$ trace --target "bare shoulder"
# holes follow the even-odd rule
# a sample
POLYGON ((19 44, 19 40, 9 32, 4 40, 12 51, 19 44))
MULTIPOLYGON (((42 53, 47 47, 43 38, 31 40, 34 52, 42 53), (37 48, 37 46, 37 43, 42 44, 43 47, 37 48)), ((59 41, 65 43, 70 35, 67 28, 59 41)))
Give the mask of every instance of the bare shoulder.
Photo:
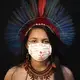
POLYGON ((22 67, 16 66, 15 66, 13 67, 7 71, 6 76, 5 74, 4 80, 12 80, 12 78, 15 78, 15 80, 20 80, 19 77, 20 76, 24 77, 23 76, 23 74, 25 78, 26 71, 25 68, 21 66, 22 67), (21 73, 22 73, 22 74, 21 75, 21 73))
POLYGON ((68 67, 64 66, 62 66, 62 70, 65 78, 65 80, 75 80, 72 72, 68 67))
POLYGON ((4 80, 11 80, 11 77, 12 75, 15 71, 17 67, 15 66, 13 67, 7 71, 6 76, 5 74, 4 80))

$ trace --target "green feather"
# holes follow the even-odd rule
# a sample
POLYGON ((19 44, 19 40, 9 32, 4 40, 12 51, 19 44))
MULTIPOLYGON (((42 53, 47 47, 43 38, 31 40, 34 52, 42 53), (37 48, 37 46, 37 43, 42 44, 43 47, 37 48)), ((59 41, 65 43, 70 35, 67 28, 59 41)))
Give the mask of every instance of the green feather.
POLYGON ((35 0, 30 0, 30 2, 32 9, 33 12, 35 17, 37 17, 38 13, 37 1, 35 0))
POLYGON ((48 0, 48 4, 50 4, 46 6, 49 7, 47 11, 47 15, 50 19, 53 14, 55 9, 55 8, 59 2, 59 0, 52 0, 49 2, 48 0))

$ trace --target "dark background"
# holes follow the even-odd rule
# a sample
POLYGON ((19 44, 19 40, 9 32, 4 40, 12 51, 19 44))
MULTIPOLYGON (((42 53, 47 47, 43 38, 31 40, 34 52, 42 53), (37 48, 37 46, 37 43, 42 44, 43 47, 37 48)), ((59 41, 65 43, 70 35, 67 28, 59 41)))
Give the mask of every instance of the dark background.
MULTIPOLYGON (((79 57, 80 51, 80 47, 79 49, 80 45, 80 0, 61 0, 61 4, 63 4, 63 5, 69 12, 73 19, 74 25, 75 26, 76 34, 75 40, 70 48, 69 48, 64 56, 64 58, 62 58, 62 63, 69 67, 72 71, 76 80, 80 80, 80 61, 79 63, 80 59, 80 55, 79 57)), ((7 45, 5 44, 4 35, 4 30, 7 25, 8 18, 11 14, 11 13, 14 9, 20 5, 20 0, 4 0, 4 1, 1 7, 1 18, 0 18, 2 25, 0 27, 0 37, 1 35, 0 40, 0 53, 1 51, 0 56, 0 64, 1 62, 0 67, 0 80, 3 80, 3 78, 6 73, 8 69, 14 65, 17 58, 15 55, 11 54, 7 48, 7 45)))

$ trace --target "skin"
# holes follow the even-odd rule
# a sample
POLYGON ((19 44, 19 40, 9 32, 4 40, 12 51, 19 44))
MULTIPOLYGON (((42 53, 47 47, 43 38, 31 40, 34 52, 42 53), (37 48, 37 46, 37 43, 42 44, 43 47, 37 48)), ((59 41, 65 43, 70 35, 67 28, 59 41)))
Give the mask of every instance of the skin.
MULTIPOLYGON (((31 43, 40 43, 49 44, 49 39, 45 31, 42 29, 36 28, 38 29, 33 29, 29 36, 28 41, 26 44, 26 48, 28 48, 28 44, 31 43)), ((38 71, 42 71, 46 69, 47 65, 46 67, 46 63, 48 66, 49 62, 48 59, 43 61, 38 61, 34 60, 31 56, 31 63, 33 68, 38 71)))

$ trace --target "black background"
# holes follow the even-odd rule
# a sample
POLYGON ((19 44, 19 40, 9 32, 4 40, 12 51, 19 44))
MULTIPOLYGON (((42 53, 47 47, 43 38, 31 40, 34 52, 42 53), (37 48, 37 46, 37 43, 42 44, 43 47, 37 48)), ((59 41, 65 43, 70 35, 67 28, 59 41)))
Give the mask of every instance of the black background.
MULTIPOLYGON (((64 56, 64 58, 62 60, 64 59, 64 61, 62 61, 62 63, 68 66, 72 71, 76 80, 80 80, 80 61, 79 63, 80 59, 80 55, 79 57, 80 51, 80 47, 79 49, 80 45, 80 0, 61 0, 61 4, 63 4, 63 5, 69 12, 73 19, 74 25, 75 25, 76 35, 75 42, 74 40, 73 44, 68 50, 64 56)), ((1 19, 0 32, 0 37, 1 35, 0 40, 0 64, 1 62, 0 67, 0 80, 3 80, 4 75, 6 74, 7 70, 15 64, 15 59, 16 59, 14 55, 10 53, 8 49, 7 50, 7 45, 5 44, 4 35, 4 30, 7 25, 8 18, 11 14, 11 13, 14 9, 20 5, 20 0, 4 0, 4 1, 1 7, 1 16, 0 21, 1 19)))

